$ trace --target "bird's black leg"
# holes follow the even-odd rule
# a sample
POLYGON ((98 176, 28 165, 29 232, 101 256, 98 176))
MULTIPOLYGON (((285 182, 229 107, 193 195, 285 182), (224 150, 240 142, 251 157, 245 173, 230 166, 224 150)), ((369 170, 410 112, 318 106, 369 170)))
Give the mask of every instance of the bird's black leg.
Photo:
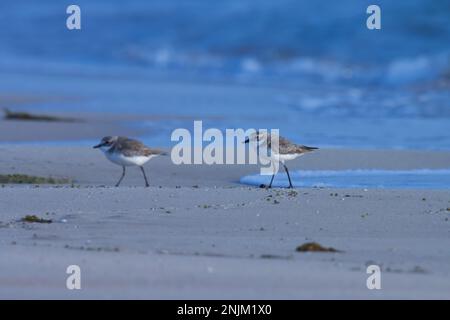
POLYGON ((284 163, 283 165, 285 170, 287 174, 289 182, 289 188, 293 188, 293 186, 289 172, 289 171, 286 165, 284 163))
POLYGON ((122 175, 118 182, 117 181, 116 187, 120 187, 119 186, 123 179, 125 175, 126 171, 126 167, 124 166, 123 165, 123 170, 122 175))
POLYGON ((145 186, 148 187, 149 187, 149 185, 145 171, 143 167, 142 166, 140 167, 144 177, 145 181, 145 186))
MULTIPOLYGON (((274 178, 276 174, 276 170, 273 170, 273 174, 270 181, 269 185, 262 184, 261 183, 260 188, 270 189, 272 188, 272 184, 274 180, 274 178)), ((274 168, 274 164, 272 161, 271 166, 272 164, 272 168, 274 168)))
POLYGON ((275 176, 275 174, 273 174, 269 185, 262 184, 261 183, 260 188, 270 189, 272 186, 273 181, 275 176))
POLYGON ((275 174, 273 174, 269 185, 267 188, 270 188, 268 189, 272 188, 272 184, 274 180, 275 174))

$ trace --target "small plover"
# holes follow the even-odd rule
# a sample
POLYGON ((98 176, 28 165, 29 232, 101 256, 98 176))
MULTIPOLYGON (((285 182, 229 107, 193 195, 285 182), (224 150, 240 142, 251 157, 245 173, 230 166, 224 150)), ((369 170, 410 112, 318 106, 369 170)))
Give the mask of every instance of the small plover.
MULTIPOLYGON (((293 186, 289 172, 288 168, 285 164, 286 161, 293 160, 305 154, 313 151, 319 149, 315 147, 311 147, 303 145, 298 145, 291 142, 287 139, 281 136, 276 136, 271 134, 267 132, 261 132, 257 131, 248 137, 245 141, 246 144, 252 142, 254 146, 258 149, 261 147, 267 148, 268 154, 259 154, 259 156, 271 162, 273 167, 273 163, 277 162, 282 164, 286 172, 289 182, 289 188, 293 188, 293 186), (272 137, 275 142, 278 138, 278 150, 272 150, 272 137)), ((275 171, 271 178, 270 184, 267 186, 262 184, 261 187, 271 188, 276 173, 275 171)))
POLYGON ((103 138, 99 144, 93 147, 94 149, 100 148, 104 153, 107 159, 116 164, 122 166, 123 170, 122 175, 116 185, 118 187, 125 176, 127 166, 139 166, 144 177, 146 187, 149 187, 149 185, 143 165, 153 158, 160 155, 166 155, 165 152, 158 150, 149 148, 139 141, 125 137, 113 136, 108 136, 103 138))

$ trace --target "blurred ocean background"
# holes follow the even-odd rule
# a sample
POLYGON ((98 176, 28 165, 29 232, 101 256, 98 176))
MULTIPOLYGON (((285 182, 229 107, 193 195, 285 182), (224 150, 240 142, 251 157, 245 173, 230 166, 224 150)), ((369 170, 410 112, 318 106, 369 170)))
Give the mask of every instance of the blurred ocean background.
POLYGON ((88 98, 81 102, 35 103, 26 106, 28 110, 45 111, 60 110, 177 116, 155 127, 154 123, 135 124, 149 127, 149 134, 141 138, 153 145, 170 146, 170 132, 179 126, 192 128, 192 118, 205 120, 205 127, 234 128, 279 128, 282 134, 300 143, 331 147, 419 149, 450 149, 450 0, 373 1, 357 0, 326 1, 278 0, 238 0, 218 1, 78 0, 74 2, 82 8, 82 31, 68 31, 65 26, 67 1, 41 0, 1 0, 0 8, 0 93, 79 96, 88 98), (366 29, 366 7, 376 3, 382 8, 382 29, 374 31, 366 29))

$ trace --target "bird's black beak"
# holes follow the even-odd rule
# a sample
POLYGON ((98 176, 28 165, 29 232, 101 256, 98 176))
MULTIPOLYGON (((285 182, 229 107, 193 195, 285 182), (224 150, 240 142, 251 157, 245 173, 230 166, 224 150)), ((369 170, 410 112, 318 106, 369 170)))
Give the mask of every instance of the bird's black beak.
POLYGON ((106 145, 105 143, 101 143, 97 145, 92 148, 96 149, 100 148, 106 145))

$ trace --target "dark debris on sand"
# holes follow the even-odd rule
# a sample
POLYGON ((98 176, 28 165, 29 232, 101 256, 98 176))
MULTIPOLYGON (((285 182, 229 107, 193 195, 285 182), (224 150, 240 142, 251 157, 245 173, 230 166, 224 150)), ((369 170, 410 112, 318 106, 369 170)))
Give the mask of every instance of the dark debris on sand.
POLYGON ((80 120, 79 119, 60 117, 44 115, 37 115, 25 112, 15 112, 8 110, 10 109, 5 108, 4 111, 4 119, 7 120, 12 120, 31 121, 35 121, 56 122, 80 122, 80 120))
POLYGON ((301 245, 296 248, 296 251, 299 252, 324 252, 335 253, 342 252, 342 251, 335 249, 331 247, 324 247, 321 245, 315 242, 310 242, 301 245))

